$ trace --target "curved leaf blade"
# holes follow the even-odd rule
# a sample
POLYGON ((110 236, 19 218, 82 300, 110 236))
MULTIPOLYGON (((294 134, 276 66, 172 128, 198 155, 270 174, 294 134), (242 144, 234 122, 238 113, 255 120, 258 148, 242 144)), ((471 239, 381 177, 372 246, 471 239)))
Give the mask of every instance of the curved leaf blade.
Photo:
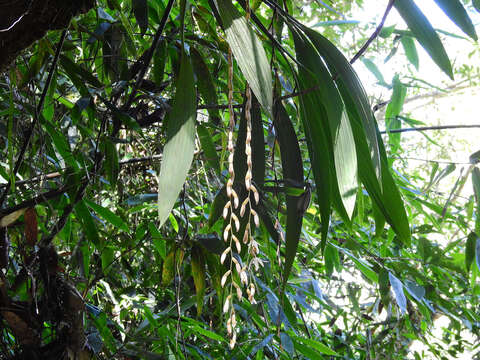
MULTIPOLYGON (((274 124, 280 148, 282 168, 284 179, 291 179, 291 181, 300 184, 304 184, 303 167, 303 163, 299 145, 295 131, 286 111, 280 102, 275 102, 274 107, 274 124)), ((285 259, 282 277, 283 277, 283 288, 288 279, 296 254, 302 225, 303 217, 298 211, 299 196, 286 195, 287 216, 286 227, 286 240, 285 259)))
POLYGON ((472 21, 468 15, 466 10, 462 4, 459 0, 434 0, 437 4, 450 19, 466 34, 471 38, 476 41, 478 38, 472 21))
POLYGON ((453 80, 453 73, 450 61, 443 45, 438 35, 428 20, 412 0, 397 0, 394 4, 395 7, 407 24, 410 29, 417 39, 427 52, 435 63, 439 66, 441 70, 447 74, 453 80))
POLYGON ((271 72, 269 62, 262 44, 246 20, 234 6, 230 0, 217 0, 216 2, 226 35, 229 44, 236 60, 241 70, 252 90, 264 109, 270 114, 272 113, 273 93, 271 72))
POLYGON ((390 283, 394 292, 395 298, 398 305, 403 315, 404 314, 405 314, 407 310, 407 300, 404 293, 403 286, 402 282, 396 277, 391 273, 389 271, 389 277, 390 283))
POLYGON ((176 87, 177 89, 172 110, 169 115, 169 119, 167 127, 167 142, 164 148, 163 155, 158 182, 158 207, 159 227, 161 227, 168 218, 169 214, 173 208, 177 198, 187 177, 193 158, 195 143, 196 96, 192 66, 190 60, 184 52, 182 56, 180 70, 176 87))

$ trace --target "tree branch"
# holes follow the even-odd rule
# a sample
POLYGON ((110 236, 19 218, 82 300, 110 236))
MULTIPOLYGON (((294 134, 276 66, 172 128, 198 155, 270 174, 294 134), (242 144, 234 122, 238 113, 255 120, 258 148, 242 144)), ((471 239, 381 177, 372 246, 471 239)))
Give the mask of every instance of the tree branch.
POLYGON ((417 131, 443 130, 448 129, 452 129, 473 128, 480 128, 480 125, 444 125, 440 126, 430 126, 422 127, 408 128, 396 129, 380 131, 381 134, 394 133, 399 133, 417 131))
POLYGON ((374 32, 367 41, 357 53, 350 61, 351 65, 352 64, 362 56, 368 48, 372 42, 376 39, 383 27, 387 17, 392 8, 394 4, 395 0, 389 0, 389 2, 386 9, 381 21, 377 27, 374 32))

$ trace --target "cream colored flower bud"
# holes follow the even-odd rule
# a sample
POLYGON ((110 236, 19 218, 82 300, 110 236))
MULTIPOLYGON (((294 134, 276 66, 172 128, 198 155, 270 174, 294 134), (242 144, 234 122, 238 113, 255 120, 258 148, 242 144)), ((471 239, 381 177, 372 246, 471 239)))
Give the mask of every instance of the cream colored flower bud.
POLYGON ((241 252, 241 244, 237 237, 233 235, 233 239, 235 243, 238 254, 239 253, 241 252))
POLYGON ((226 325, 227 329, 227 333, 230 337, 232 334, 232 321, 230 317, 227 321, 226 325))
POLYGON ((248 223, 245 230, 243 238, 243 243, 246 244, 249 242, 250 234, 250 223, 248 223))
POLYGON ((235 190, 232 187, 232 194, 234 201, 234 207, 235 209, 238 208, 239 204, 239 199, 237 194, 235 190))
POLYGON ((250 189, 253 193, 254 195, 255 203, 258 204, 259 202, 259 193, 255 186, 253 185, 251 185, 250 189))
POLYGON ((223 276, 221 280, 221 286, 224 287, 228 277, 230 275, 231 271, 232 270, 228 270, 223 276))
POLYGON ((228 215, 228 211, 231 206, 231 202, 229 199, 225 205, 223 209, 223 211, 222 215, 224 219, 226 219, 228 215))
POLYGON ((231 299, 231 295, 232 294, 228 295, 224 304, 223 308, 223 312, 226 313, 228 312, 230 304, 231 299))
POLYGON ((227 226, 226 226, 223 234, 223 238, 225 242, 228 240, 229 236, 229 232, 231 228, 231 224, 227 224, 227 226))
POLYGON ((235 213, 232 212, 231 214, 232 218, 233 219, 235 223, 235 227, 238 232, 240 229, 240 223, 238 218, 235 214, 235 213))
POLYGON ((243 217, 245 213, 247 202, 248 204, 249 199, 247 196, 242 203, 240 211, 240 216, 243 217))
POLYGON ((231 250, 231 247, 227 247, 223 252, 221 255, 221 259, 220 260, 221 264, 223 264, 226 258, 226 257, 231 250))
POLYGON ((236 334, 234 331, 233 334, 232 338, 231 338, 229 343, 230 349, 233 349, 235 347, 236 341, 236 334))

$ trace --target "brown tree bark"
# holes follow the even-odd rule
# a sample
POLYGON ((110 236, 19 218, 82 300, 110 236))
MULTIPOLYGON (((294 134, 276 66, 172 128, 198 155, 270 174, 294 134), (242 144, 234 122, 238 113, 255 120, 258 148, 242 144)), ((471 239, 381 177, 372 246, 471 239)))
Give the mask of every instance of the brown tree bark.
POLYGON ((0 0, 0 72, 5 70, 21 51, 27 48, 34 42, 40 39, 50 30, 56 30, 66 28, 73 17, 81 13, 85 13, 94 6, 94 0, 0 0))

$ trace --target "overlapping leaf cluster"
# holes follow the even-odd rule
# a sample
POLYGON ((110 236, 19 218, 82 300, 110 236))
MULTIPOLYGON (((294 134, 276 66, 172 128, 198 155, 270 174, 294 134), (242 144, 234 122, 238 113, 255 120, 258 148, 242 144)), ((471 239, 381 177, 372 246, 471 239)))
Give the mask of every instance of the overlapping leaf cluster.
MULTIPOLYGON (((82 358, 175 358, 248 359, 406 358, 413 340, 423 341, 433 355, 457 355, 473 344, 461 338, 462 330, 478 336, 480 249, 480 171, 474 154, 467 175, 458 181, 473 180, 475 196, 464 203, 452 199, 442 208, 440 199, 425 196, 450 170, 437 167, 422 191, 416 190, 408 174, 393 172, 389 155, 402 152, 400 135, 391 132, 385 147, 369 98, 352 66, 336 42, 344 30, 330 27, 350 22, 338 18, 351 10, 352 2, 305 2, 266 0, 198 0, 194 1, 98 0, 95 9, 72 21, 65 37, 53 32, 30 48, 0 78, 1 179, 0 242, 2 275, 0 303, 2 359, 19 358, 31 351, 51 359, 75 353, 82 358), (249 204, 259 228, 250 227, 263 266, 249 268, 256 304, 241 296, 231 304, 235 310, 236 346, 229 350, 224 305, 229 295, 221 280, 229 270, 220 259, 227 246, 222 238, 226 231, 240 238, 248 224, 242 216, 235 231, 221 216, 226 204, 233 199, 232 190, 241 201, 253 197, 249 204), (236 120, 232 139, 228 138, 228 52, 233 53, 233 106, 236 120), (442 344, 430 344, 426 340, 438 315, 446 315, 451 322, 442 344), (440 246, 433 235, 456 232, 448 246, 440 246), (312 14, 327 30, 323 32, 304 25, 312 14), (245 174, 250 174, 256 195, 245 186, 245 174), (245 106, 247 83, 252 92, 251 108, 245 106), (248 166, 245 145, 247 137, 253 163, 248 166), (227 185, 230 162, 234 179, 227 185), (230 159, 228 142, 236 143, 230 159), (252 15, 244 17, 248 5, 252 15)), ((455 72, 438 34, 412 0, 396 0, 393 5, 406 22, 408 30, 383 29, 382 37, 400 36, 408 60, 418 69, 417 42, 425 49, 442 71, 452 78, 455 72)), ((390 86, 368 58, 364 63, 393 94, 384 114, 387 131, 400 129, 406 89, 397 75, 390 86)), ((437 1, 438 5, 468 37, 477 40, 475 28, 461 1, 437 1)), ((247 262, 246 247, 227 250, 241 269, 247 262)), ((231 272, 232 281, 241 285, 241 278, 231 272)))

